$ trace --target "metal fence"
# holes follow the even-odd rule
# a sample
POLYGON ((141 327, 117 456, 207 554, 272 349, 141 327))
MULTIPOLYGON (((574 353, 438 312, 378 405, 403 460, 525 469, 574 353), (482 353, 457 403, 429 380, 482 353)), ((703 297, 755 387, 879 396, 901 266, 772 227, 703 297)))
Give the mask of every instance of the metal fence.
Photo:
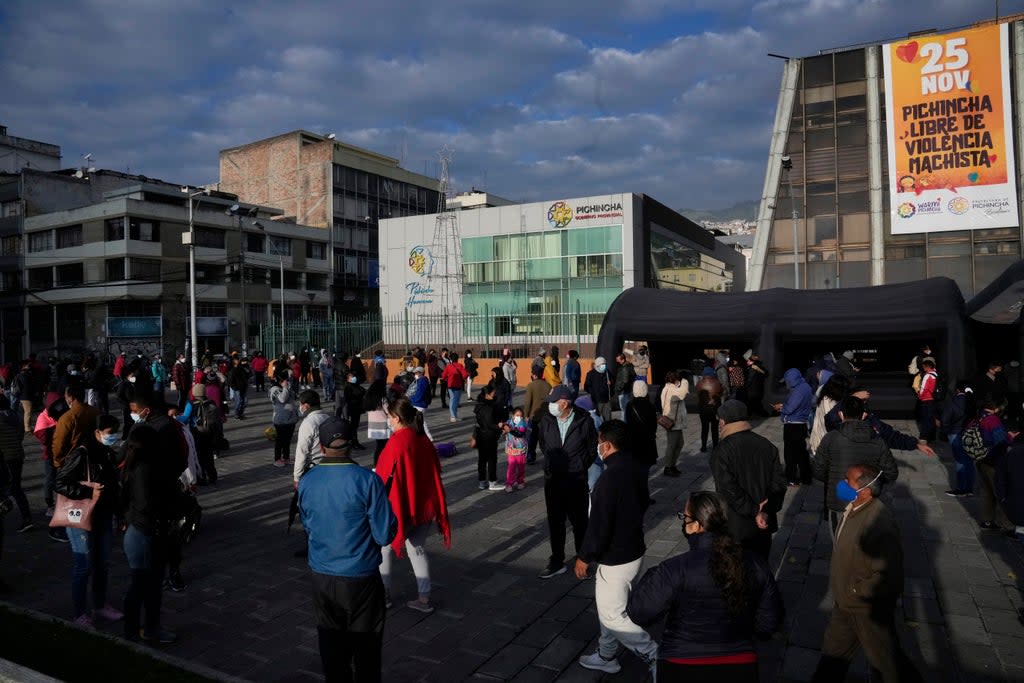
POLYGON ((369 353, 381 347, 407 349, 416 346, 439 348, 445 346, 454 349, 473 348, 487 357, 505 348, 523 349, 546 344, 557 343, 580 346, 595 341, 605 315, 604 311, 587 312, 579 311, 548 313, 524 312, 492 312, 486 307, 482 313, 455 312, 436 314, 415 314, 408 311, 396 316, 383 316, 378 313, 355 317, 335 316, 334 320, 314 319, 286 319, 283 326, 279 317, 261 325, 255 347, 274 354, 294 352, 304 347, 328 348, 341 351, 369 353))

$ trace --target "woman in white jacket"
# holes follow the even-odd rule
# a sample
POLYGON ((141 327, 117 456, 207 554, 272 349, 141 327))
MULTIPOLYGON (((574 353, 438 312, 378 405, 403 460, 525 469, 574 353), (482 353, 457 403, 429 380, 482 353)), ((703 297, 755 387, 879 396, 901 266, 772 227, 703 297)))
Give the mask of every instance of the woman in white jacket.
POLYGON ((666 465, 664 469, 664 476, 677 477, 682 473, 677 467, 677 463, 684 445, 684 432, 686 412, 685 402, 689 389, 688 382, 677 373, 670 371, 666 376, 664 386, 661 393, 661 409, 663 418, 667 418, 673 422, 671 427, 667 427, 667 422, 661 425, 666 429, 667 446, 666 453, 666 465))

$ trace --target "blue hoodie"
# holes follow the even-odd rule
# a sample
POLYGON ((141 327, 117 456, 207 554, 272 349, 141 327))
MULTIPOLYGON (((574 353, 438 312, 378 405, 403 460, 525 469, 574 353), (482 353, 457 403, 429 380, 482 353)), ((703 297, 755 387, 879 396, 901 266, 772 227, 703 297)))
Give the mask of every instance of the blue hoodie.
POLYGON ((783 378, 789 390, 789 394, 781 410, 781 418, 784 423, 807 423, 814 403, 814 395, 812 389, 803 378, 799 370, 791 368, 784 373, 783 378))

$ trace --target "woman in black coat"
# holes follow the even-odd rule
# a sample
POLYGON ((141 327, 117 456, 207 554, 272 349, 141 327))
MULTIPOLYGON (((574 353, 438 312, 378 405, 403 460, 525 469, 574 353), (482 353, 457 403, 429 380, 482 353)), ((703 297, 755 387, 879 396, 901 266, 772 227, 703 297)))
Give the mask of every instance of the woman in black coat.
POLYGON ((498 441, 501 435, 501 426, 506 418, 504 405, 499 405, 496 397, 497 393, 495 387, 489 383, 480 391, 474 411, 476 424, 473 433, 473 437, 478 454, 478 477, 480 490, 504 491, 504 484, 497 483, 497 461, 498 441))
POLYGON ((637 380, 633 384, 633 397, 626 406, 625 419, 633 456, 646 465, 653 466, 657 461, 658 455, 656 441, 657 425, 657 417, 655 408, 648 397, 648 386, 646 382, 637 380))

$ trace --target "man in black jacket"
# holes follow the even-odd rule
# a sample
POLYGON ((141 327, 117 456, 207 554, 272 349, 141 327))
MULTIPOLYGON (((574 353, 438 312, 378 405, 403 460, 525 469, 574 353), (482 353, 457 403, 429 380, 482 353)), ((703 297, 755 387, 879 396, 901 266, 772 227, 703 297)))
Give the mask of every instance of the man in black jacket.
POLYGON ((598 415, 605 421, 611 419, 611 379, 607 371, 607 365, 604 357, 596 357, 592 369, 587 373, 584 383, 584 391, 591 397, 598 415))
POLYGON ((252 375, 247 357, 240 359, 236 359, 228 373, 227 380, 228 387, 231 389, 234 401, 234 415, 236 419, 244 419, 244 414, 247 403, 247 395, 250 379, 252 375))
POLYGON ((580 552, 587 529, 588 507, 588 492, 587 473, 596 456, 597 434, 594 424, 588 412, 573 405, 570 390, 563 384, 552 389, 548 397, 548 411, 541 418, 537 427, 540 446, 544 454, 545 499, 552 552, 547 567, 539 576, 544 580, 566 572, 565 555, 566 519, 572 525, 576 554, 580 552))
POLYGON ((866 420, 867 414, 863 400, 851 394, 840 403, 840 415, 843 421, 839 428, 826 434, 820 443, 812 465, 814 478, 825 483, 826 503, 833 533, 837 528, 847 504, 837 498, 835 488, 837 483, 846 478, 847 469, 855 465, 863 465, 877 468, 882 471, 881 482, 889 485, 898 478, 898 467, 887 445, 866 420))
POLYGON ((778 529, 777 514, 782 505, 787 488, 787 483, 777 448, 771 441, 751 431, 746 404, 736 399, 726 401, 717 411, 722 441, 713 451, 710 462, 716 490, 724 499, 729 509, 728 526, 734 539, 748 549, 758 554, 767 561, 770 551, 772 536, 778 529))
POLYGON ((620 644, 633 652, 650 666, 656 663, 658 647, 646 631, 632 622, 625 614, 632 582, 639 572, 645 551, 643 520, 649 498, 647 467, 623 452, 629 439, 625 423, 620 420, 608 420, 598 430, 597 452, 608 467, 606 473, 598 479, 592 494, 590 519, 584 541, 575 564, 575 573, 578 579, 586 578, 589 563, 598 563, 595 579, 595 600, 600 626, 599 646, 597 652, 580 657, 579 664, 585 668, 614 674, 621 669, 616 657, 620 644))

